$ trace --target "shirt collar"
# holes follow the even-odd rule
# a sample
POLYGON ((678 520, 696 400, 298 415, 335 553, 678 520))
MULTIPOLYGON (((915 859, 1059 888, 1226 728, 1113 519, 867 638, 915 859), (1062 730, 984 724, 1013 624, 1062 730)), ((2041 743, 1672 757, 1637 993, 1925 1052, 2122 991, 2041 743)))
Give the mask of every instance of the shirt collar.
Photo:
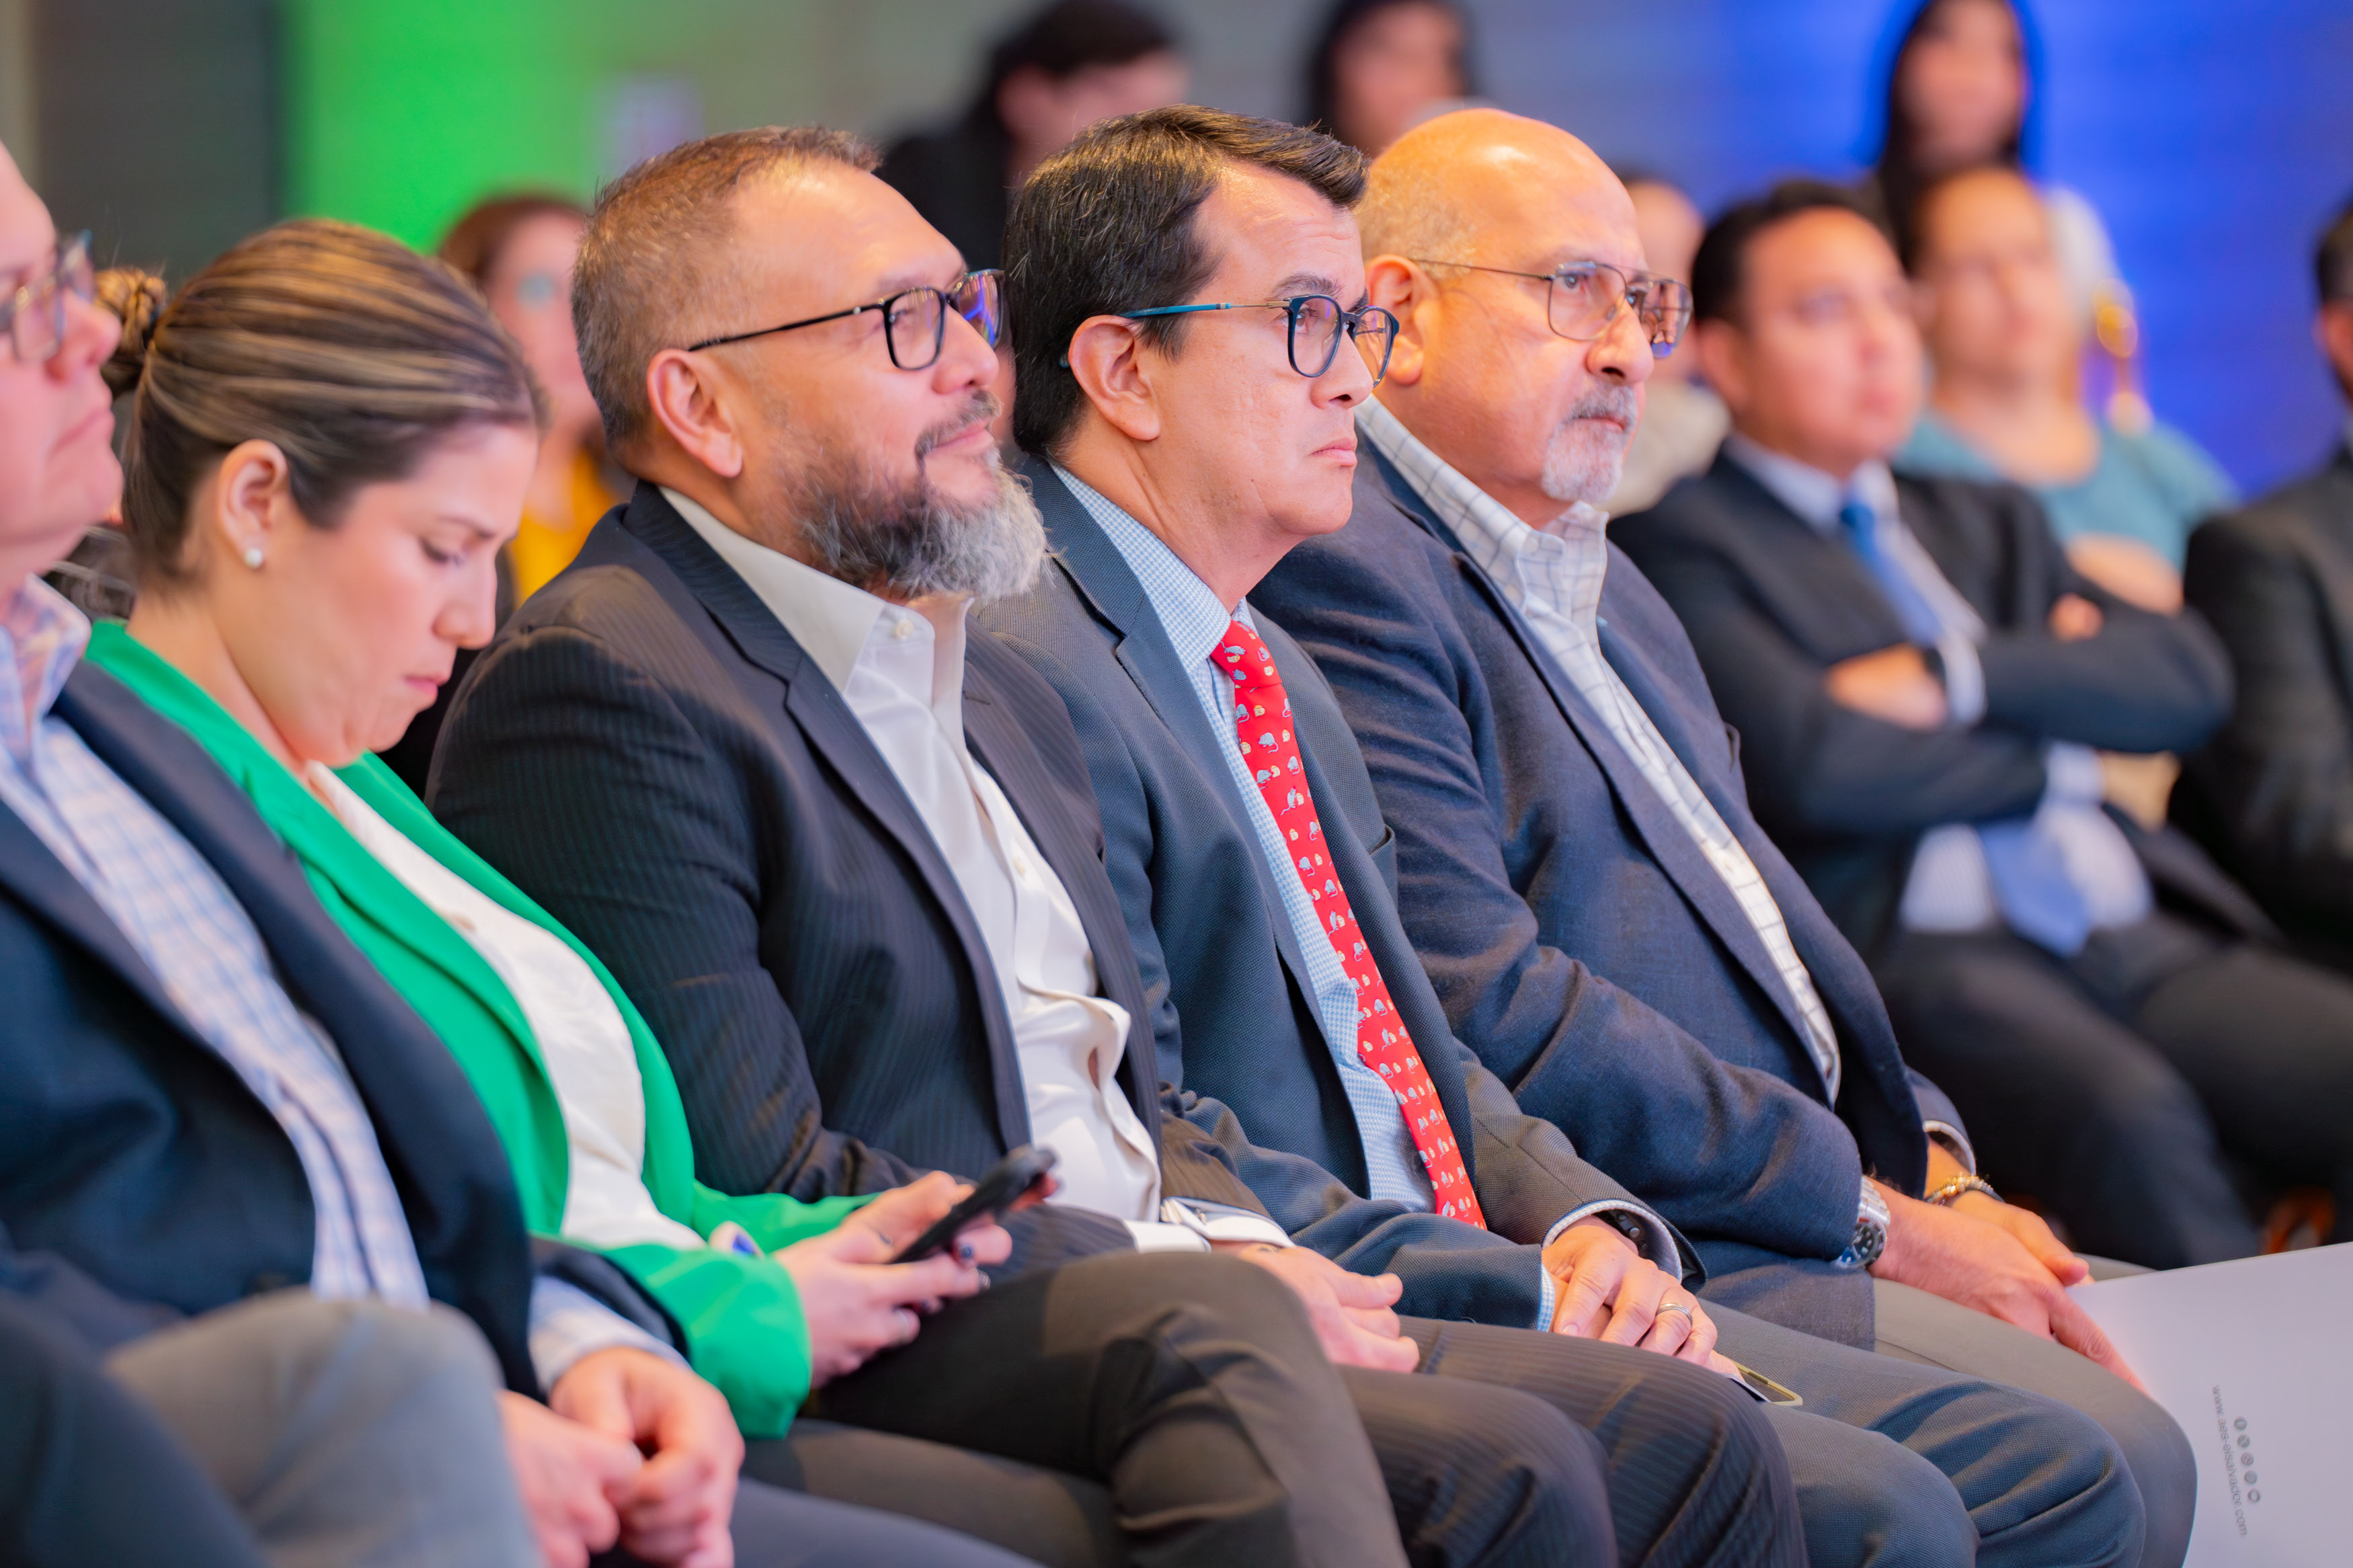
POLYGON ((913 608, 894 605, 733 531, 694 500, 664 486, 661 492, 694 531, 737 573, 839 690, 845 690, 860 662, 895 641, 914 644, 929 652, 931 690, 921 694, 930 706, 946 714, 960 711, 965 605, 961 605, 948 637, 935 639, 933 624, 913 608))
POLYGON ((1057 466, 1054 473, 1112 542, 1140 583, 1176 652, 1187 667, 1207 660, 1232 621, 1240 619, 1256 632, 1246 600, 1229 611, 1212 589, 1150 529, 1077 477, 1057 466))
POLYGON ((1572 504, 1540 528, 1531 526, 1442 459, 1376 399, 1369 399, 1356 411, 1359 430, 1397 468, 1416 491, 1456 532, 1462 544, 1492 576, 1504 577, 1506 565, 1516 573, 1526 552, 1549 548, 1565 552, 1573 569, 1572 603, 1558 606, 1574 619, 1588 621, 1597 609, 1607 569, 1606 513, 1582 500, 1572 504))
POLYGON ((32 731, 51 709, 90 640, 90 620, 63 595, 37 576, 28 576, 11 598, 0 605, 0 739, 22 765, 29 760, 32 731))
POLYGON ((1727 437, 1725 449, 1730 457, 1791 510, 1819 531, 1830 532, 1838 526, 1841 511, 1850 499, 1861 501, 1882 519, 1892 520, 1900 516, 1893 474, 1883 459, 1867 460, 1846 482, 1787 455, 1768 449, 1736 430, 1727 437))

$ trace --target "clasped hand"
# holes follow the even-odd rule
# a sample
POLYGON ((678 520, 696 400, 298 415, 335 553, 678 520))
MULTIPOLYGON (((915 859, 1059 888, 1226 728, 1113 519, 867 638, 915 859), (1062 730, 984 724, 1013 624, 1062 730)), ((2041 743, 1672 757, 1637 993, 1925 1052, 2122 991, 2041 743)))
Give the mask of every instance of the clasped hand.
POLYGON ((2040 1217, 1974 1192, 1946 1208, 1904 1195, 1882 1184, 1880 1188, 1891 1213, 1885 1247, 1873 1274, 1926 1290, 2071 1348, 2147 1392, 2104 1331, 2065 1291, 2091 1277, 2088 1264, 2063 1247, 2040 1217))
MULTIPOLYGON (((1629 1345, 1683 1359, 1732 1376, 1731 1363, 1715 1352, 1717 1329, 1694 1300, 1689 1313, 1659 1310, 1680 1284, 1638 1255, 1630 1241, 1605 1222, 1589 1218, 1570 1226, 1544 1251, 1544 1265, 1556 1283, 1553 1331, 1629 1345)), ((1219 1246, 1276 1273, 1299 1295, 1326 1355, 1337 1364, 1410 1372, 1419 1362, 1419 1347, 1403 1334, 1394 1309, 1403 1289, 1398 1275, 1357 1275, 1308 1249, 1256 1243, 1219 1246)))
MULTIPOLYGON (((730 1518, 744 1446, 724 1395, 691 1372, 640 1349, 613 1348, 586 1355, 558 1380, 545 1405, 510 1393, 500 1397, 508 1449, 529 1520, 549 1568, 584 1568, 590 1557, 618 1543, 648 1562, 681 1568, 732 1568, 730 1518)), ((810 1336, 813 1387, 848 1373, 879 1352, 913 1339, 924 1316, 987 1287, 980 1268, 1009 1256, 1010 1236, 992 1221, 967 1227, 944 1255, 903 1266, 887 1261, 971 1191, 943 1173, 876 1196, 834 1230, 771 1255, 794 1279, 810 1336)))

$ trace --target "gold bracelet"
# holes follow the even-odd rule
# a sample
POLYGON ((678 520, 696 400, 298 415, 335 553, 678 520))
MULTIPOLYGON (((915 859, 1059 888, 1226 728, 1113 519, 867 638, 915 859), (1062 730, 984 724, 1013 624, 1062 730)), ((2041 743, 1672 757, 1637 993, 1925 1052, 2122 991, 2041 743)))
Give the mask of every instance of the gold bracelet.
POLYGON ((1972 1192, 1981 1193, 1999 1203, 2002 1201, 1998 1193, 1990 1184, 1974 1173, 1965 1173, 1951 1178, 1926 1199, 1927 1203, 1940 1206, 1950 1206, 1960 1196, 1972 1192))

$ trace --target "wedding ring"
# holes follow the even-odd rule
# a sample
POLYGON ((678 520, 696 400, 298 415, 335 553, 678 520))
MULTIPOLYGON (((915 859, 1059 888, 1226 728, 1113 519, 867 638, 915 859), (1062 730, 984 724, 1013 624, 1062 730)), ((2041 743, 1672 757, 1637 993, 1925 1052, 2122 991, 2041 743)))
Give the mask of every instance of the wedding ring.
POLYGON ((1662 1300, 1657 1309, 1654 1317, 1669 1312, 1676 1312, 1684 1315, 1688 1322, 1694 1321, 1694 1307, 1662 1300))

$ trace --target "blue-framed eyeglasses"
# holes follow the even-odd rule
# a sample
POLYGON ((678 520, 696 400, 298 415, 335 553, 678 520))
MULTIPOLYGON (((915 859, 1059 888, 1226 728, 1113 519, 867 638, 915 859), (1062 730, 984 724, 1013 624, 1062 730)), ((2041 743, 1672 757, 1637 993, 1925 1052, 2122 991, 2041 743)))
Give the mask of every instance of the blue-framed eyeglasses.
POLYGON ((1448 260, 1411 258, 1418 265, 1452 267, 1547 283, 1547 322, 1556 334, 1575 342, 1596 342, 1607 332, 1621 309, 1632 308, 1656 358, 1669 357, 1693 315, 1693 296, 1685 283, 1659 275, 1626 270, 1599 261, 1570 261, 1545 275, 1448 260))
POLYGON ((90 235, 87 231, 58 240, 56 265, 14 291, 0 306, 0 330, 7 332, 16 361, 26 365, 46 363, 62 346, 69 328, 68 310, 69 301, 89 304, 95 297, 95 274, 90 252, 90 235))
POLYGON ((1001 270, 990 269, 969 273, 946 289, 924 286, 902 291, 883 300, 767 328, 710 338, 689 346, 689 353, 878 311, 882 315, 887 351, 894 366, 910 372, 927 369, 936 363, 944 345, 945 323, 951 311, 969 322, 993 348, 1000 338, 1003 319, 1001 270))
POLYGON ((1383 380, 1398 331, 1397 318, 1382 307, 1348 310, 1329 295, 1302 295, 1281 302, 1207 303, 1155 308, 1118 313, 1128 320, 1141 320, 1200 312, 1265 309, 1284 310, 1287 320, 1287 352, 1292 369, 1311 380, 1325 374, 1335 359, 1344 329, 1373 374, 1376 387, 1383 380))

